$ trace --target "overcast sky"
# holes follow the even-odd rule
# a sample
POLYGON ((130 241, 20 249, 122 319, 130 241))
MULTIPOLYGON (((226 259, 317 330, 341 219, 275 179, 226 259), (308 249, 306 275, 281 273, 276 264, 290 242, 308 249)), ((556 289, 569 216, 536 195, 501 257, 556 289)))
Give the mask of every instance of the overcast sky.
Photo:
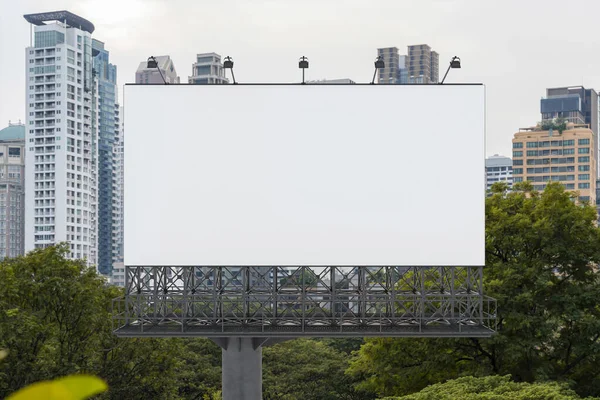
MULTIPOLYGON (((29 42, 29 24, 22 18, 23 14, 66 9, 93 22, 96 27, 93 37, 105 42, 112 63, 118 65, 119 92, 125 82, 133 82, 138 63, 151 55, 171 55, 183 83, 187 81, 196 53, 213 51, 234 58, 236 79, 241 82, 292 82, 301 79, 297 58, 305 54, 311 62, 306 79, 350 78, 358 82, 370 82, 377 47, 396 46, 405 54, 407 45, 426 43, 440 53, 440 78, 453 55, 461 56, 464 68, 450 72, 447 82, 481 82, 487 85, 487 154, 501 153, 510 156, 510 139, 517 128, 533 125, 540 119, 539 102, 547 87, 582 85, 600 89, 600 37, 595 21, 600 13, 600 1, 590 0, 373 0, 0 0, 0 126, 25 117, 25 49, 29 42)), ((397 125, 400 134, 402 122, 394 115, 373 117, 376 123, 397 125)))

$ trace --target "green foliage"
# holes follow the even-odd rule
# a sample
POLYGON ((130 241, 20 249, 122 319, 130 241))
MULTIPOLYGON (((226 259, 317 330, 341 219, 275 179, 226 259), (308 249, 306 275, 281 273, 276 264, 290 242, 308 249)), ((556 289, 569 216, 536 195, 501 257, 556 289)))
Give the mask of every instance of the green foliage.
POLYGON ((361 381, 359 387, 382 396, 404 395, 420 390, 430 384, 466 375, 511 374, 516 381, 535 381, 556 380, 569 382, 580 395, 600 395, 600 298, 600 284, 597 266, 600 259, 600 230, 595 226, 596 212, 591 206, 574 204, 572 193, 565 192, 562 185, 551 182, 543 193, 533 191, 531 184, 527 182, 514 185, 512 193, 506 193, 506 186, 495 185, 492 190, 494 194, 486 200, 486 268, 484 272, 485 293, 498 299, 498 334, 490 339, 368 339, 351 364, 348 374, 361 381))
POLYGON ((9 396, 6 400, 37 400, 41 399, 50 400, 84 400, 107 390, 107 384, 97 377, 84 375, 73 375, 51 381, 44 381, 33 384, 9 396))
POLYGON ((0 262, 0 348, 8 349, 8 355, 0 364, 0 399, 30 384, 72 374, 89 373, 104 379, 109 385, 110 390, 98 397, 104 399, 177 399, 182 389, 191 398, 219 391, 220 382, 214 367, 203 358, 204 354, 193 354, 200 350, 195 343, 176 339, 119 339, 112 334, 111 300, 124 294, 121 289, 107 285, 104 279, 81 261, 69 260, 65 258, 70 249, 65 245, 30 252, 27 256, 0 262))
POLYGON ((351 400, 366 400, 370 397, 353 389, 353 382, 351 378, 343 374, 347 367, 348 359, 343 353, 339 353, 321 341, 306 339, 296 339, 272 346, 263 349, 263 400, 300 400, 307 399, 336 400, 340 399, 351 400))
POLYGON ((490 376, 485 378, 465 377, 443 383, 432 385, 415 394, 402 397, 389 397, 381 400, 453 400, 457 399, 466 400, 576 400, 581 399, 575 392, 555 382, 547 383, 516 383, 511 381, 510 376, 490 376))
POLYGON ((348 355, 355 351, 358 351, 365 342, 363 338, 324 338, 322 339, 314 339, 321 341, 335 350, 335 351, 344 353, 348 355))
POLYGON ((560 135, 565 129, 566 131, 567 125, 566 120, 563 118, 556 118, 552 120, 539 123, 538 126, 543 130, 551 130, 549 129, 555 130, 559 132, 560 135))

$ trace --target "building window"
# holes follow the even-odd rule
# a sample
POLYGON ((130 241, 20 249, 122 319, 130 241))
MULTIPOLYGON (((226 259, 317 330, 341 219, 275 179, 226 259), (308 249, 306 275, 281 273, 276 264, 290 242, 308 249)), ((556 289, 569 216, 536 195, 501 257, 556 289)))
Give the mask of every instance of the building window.
POLYGON ((523 156, 523 152, 521 151, 513 151, 513 157, 521 157, 523 156))
POLYGON ((579 189, 589 189, 590 187, 590 183, 586 183, 588 182, 584 183, 579 183, 578 186, 579 189))
POLYGON ((590 139, 579 139, 578 141, 578 145, 589 145, 590 143, 590 139))
POLYGON ((523 174, 523 168, 515 168, 514 170, 513 168, 513 173, 516 174, 523 174))
POLYGON ((574 140, 564 140, 563 143, 564 146, 574 146, 574 140))
POLYGON ((513 148, 523 148, 523 143, 521 142, 514 142, 513 144, 513 148))
POLYGON ((563 149, 563 155, 574 154, 575 154, 575 149, 573 148, 569 148, 567 149, 563 149))
POLYGON ((513 181, 516 183, 519 182, 523 182, 523 178, 521 177, 514 177, 513 181))
POLYGON ((589 180, 590 178, 590 174, 579 174, 578 177, 579 180, 589 180))
POLYGON ((588 165, 581 165, 579 166, 578 167, 578 171, 588 171, 590 170, 590 166, 588 165))
POLYGON ((538 156, 538 151, 536 150, 527 150, 526 154, 527 154, 528 157, 537 156, 538 156))
POLYGON ((590 157, 588 156, 582 156, 578 157, 578 162, 583 163, 591 162, 590 161, 590 157))
POLYGON ((522 166, 523 164, 523 160, 513 160, 513 165, 518 166, 522 166))
POLYGON ((526 147, 529 148, 537 148, 538 146, 538 142, 527 142, 527 143, 526 147))
POLYGON ((588 154, 590 153, 590 149, 589 147, 585 147, 583 148, 579 148, 578 151, 579 154, 588 154))

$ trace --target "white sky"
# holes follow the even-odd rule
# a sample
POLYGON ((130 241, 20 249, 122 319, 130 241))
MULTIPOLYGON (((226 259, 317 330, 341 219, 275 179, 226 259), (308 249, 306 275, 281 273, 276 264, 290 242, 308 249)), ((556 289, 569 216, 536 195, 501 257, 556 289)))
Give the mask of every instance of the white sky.
MULTIPOLYGON (((600 89, 600 37, 595 21, 600 13, 600 2, 592 0, 377 0, 6 0, 0 0, 0 127, 6 126, 9 120, 25 119, 25 48, 29 42, 29 24, 22 18, 23 14, 66 9, 93 22, 96 27, 94 37, 105 42, 113 64, 118 66, 119 85, 133 81, 137 64, 151 55, 171 55, 182 81, 186 83, 196 53, 215 51, 223 56, 231 55, 235 62, 236 79, 241 82, 293 82, 302 78, 296 64, 299 56, 306 55, 310 61, 307 79, 350 78, 358 82, 370 82, 377 47, 397 46, 404 53, 407 45, 427 43, 440 53, 440 78, 444 73, 451 56, 458 55, 462 59, 463 69, 451 71, 446 82, 484 82, 487 86, 487 153, 511 155, 510 140, 517 128, 532 125, 540 119, 539 102, 547 87, 578 85, 600 89)), ((385 124, 403 124, 391 115, 376 118, 374 122, 385 124)))

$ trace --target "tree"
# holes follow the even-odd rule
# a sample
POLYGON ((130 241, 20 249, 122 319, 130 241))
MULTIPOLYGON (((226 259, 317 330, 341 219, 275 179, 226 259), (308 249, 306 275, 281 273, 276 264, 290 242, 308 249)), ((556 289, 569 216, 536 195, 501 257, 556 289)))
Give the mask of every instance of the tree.
POLYGON ((559 117, 549 121, 543 121, 545 122, 538 123, 539 128, 543 130, 557 130, 561 135, 563 131, 567 129, 567 122, 563 117, 559 117))
POLYGON ((505 185, 494 185, 492 196, 486 199, 486 268, 484 272, 484 286, 487 294, 498 299, 498 334, 490 339, 368 339, 349 368, 348 374, 363 380, 359 386, 384 396, 409 394, 432 383, 467 375, 511 374, 516 381, 541 381, 552 379, 572 382, 574 389, 583 395, 600 395, 600 370, 596 367, 600 361, 600 283, 597 267, 600 257, 600 232, 595 223, 597 217, 595 209, 588 205, 575 204, 576 195, 568 192, 559 183, 550 183, 543 193, 535 192, 529 182, 515 185, 509 194, 505 185))
POLYGON ((370 397, 353 389, 353 380, 344 374, 348 361, 347 355, 336 351, 319 340, 301 339, 296 339, 272 346, 263 349, 263 395, 265 400, 296 400, 307 399, 336 400, 341 399, 348 400, 369 399, 370 397))
POLYGON ((90 373, 106 380, 111 389, 99 398, 123 399, 170 399, 175 397, 177 387, 176 376, 176 356, 179 351, 172 341, 152 339, 118 339, 112 334, 111 300, 124 294, 121 289, 107 285, 104 279, 92 268, 88 268, 83 261, 66 259, 70 247, 64 244, 34 251, 25 256, 0 262, 0 348, 8 348, 8 355, 0 366, 0 397, 4 398, 9 394, 29 384, 77 373, 90 373))
POLYGON ((490 376, 485 378, 465 377, 443 383, 432 385, 415 394, 399 397, 389 397, 381 400, 452 400, 456 399, 469 400, 572 400, 582 399, 575 392, 555 382, 545 383, 516 383, 511 381, 510 376, 490 376))

